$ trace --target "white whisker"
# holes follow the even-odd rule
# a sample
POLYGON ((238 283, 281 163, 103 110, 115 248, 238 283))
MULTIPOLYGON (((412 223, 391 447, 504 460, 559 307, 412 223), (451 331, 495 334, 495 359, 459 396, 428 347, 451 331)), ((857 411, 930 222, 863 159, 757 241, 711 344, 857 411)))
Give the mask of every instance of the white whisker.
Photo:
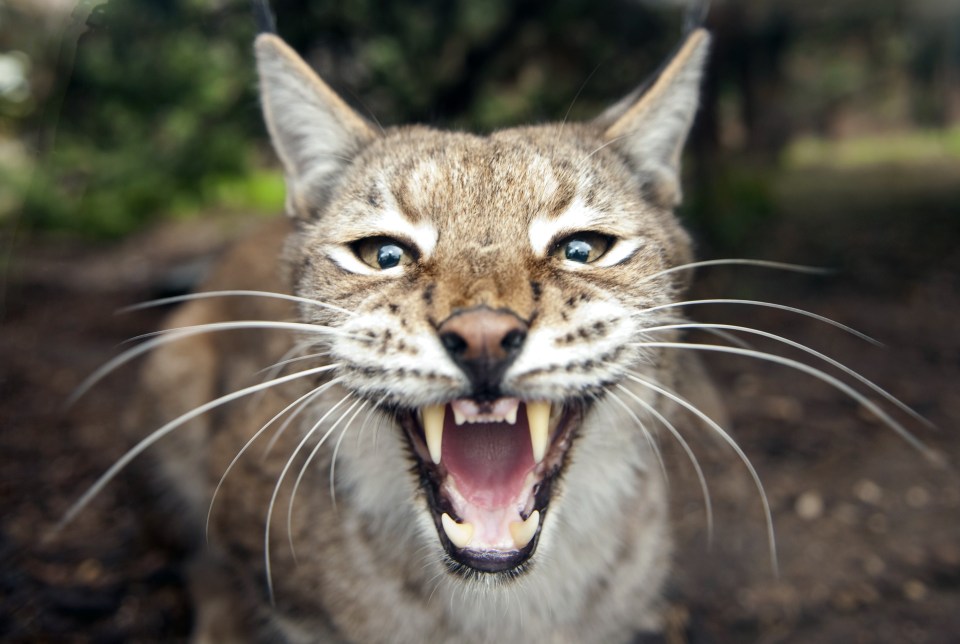
POLYGON ((174 335, 192 332, 206 332, 251 329, 286 330, 303 332, 318 335, 333 335, 357 340, 370 341, 369 337, 345 333, 340 328, 308 323, 262 320, 244 320, 240 321, 218 322, 159 330, 134 336, 124 342, 128 343, 157 336, 174 335))
POLYGON ((628 395, 661 423, 678 442, 692 464, 699 482, 704 502, 708 539, 708 546, 713 544, 714 524, 712 506, 712 502, 706 479, 698 460, 691 447, 672 423, 651 405, 621 384, 615 386, 628 395))
MULTIPOLYGON (((224 471, 211 496, 205 524, 205 538, 209 541, 209 528, 215 500, 225 480, 236 464, 247 450, 271 425, 298 404, 301 406, 290 416, 291 421, 305 406, 332 386, 342 379, 337 378, 317 387, 293 401, 261 427, 243 446, 234 457, 224 471)), ((328 365, 331 369, 340 365, 328 365)))
POLYGON ((615 401, 620 404, 636 423, 655 456, 663 475, 665 481, 669 482, 669 475, 663 459, 662 454, 651 433, 636 414, 625 402, 612 392, 607 391, 607 394, 615 401))
POLYGON ((877 346, 884 346, 880 342, 853 328, 826 317, 803 309, 780 304, 762 301, 738 299, 703 299, 697 300, 680 301, 651 307, 635 312, 636 317, 652 312, 691 305, 718 304, 729 304, 748 305, 783 310, 814 319, 842 330, 877 346))
POLYGON ((692 323, 685 323, 666 325, 644 329, 644 333, 672 329, 715 329, 744 332, 772 339, 805 352, 822 360, 842 371, 866 386, 915 419, 931 428, 936 428, 930 421, 885 390, 857 372, 836 360, 803 344, 779 335, 753 328, 734 325, 690 322, 692 323))
POLYGON ((700 261, 680 265, 656 272, 642 277, 641 282, 649 281, 668 274, 685 270, 691 270, 702 267, 728 265, 740 265, 773 269, 815 275, 823 275, 833 273, 830 269, 772 261, 740 258, 731 258, 700 261))
POLYGON ((332 505, 335 512, 337 511, 337 506, 335 490, 335 470, 337 458, 342 441, 356 417, 367 405, 369 401, 364 401, 363 403, 345 424, 340 436, 335 444, 331 459, 330 474, 330 492, 332 505))
POLYGON ((734 451, 749 473, 759 494, 763 510, 767 533, 772 568, 775 575, 779 577, 779 569, 777 557, 776 542, 771 510, 761 479, 747 456, 733 438, 715 421, 690 402, 681 396, 635 374, 627 375, 629 379, 658 393, 677 403, 695 415, 715 431, 734 451))
MULTIPOLYGON (((270 553, 270 535, 271 521, 275 505, 282 483, 294 460, 304 446, 326 419, 331 414, 352 395, 348 393, 344 396, 326 412, 320 418, 303 437, 287 460, 279 475, 269 502, 268 507, 265 526, 264 543, 265 572, 270 603, 274 605, 274 599, 270 553)), ((321 439, 322 443, 329 435, 329 431, 321 439)))
MULTIPOLYGON (((697 329, 736 346, 744 348, 754 348, 750 343, 734 334, 719 329, 711 328, 706 323, 703 327, 697 329)), ((688 319, 681 316, 657 316, 657 322, 664 325, 669 324, 686 324, 692 322, 688 319)), ((642 329, 638 333, 643 336, 648 329, 642 329)))
POLYGON ((758 351, 716 345, 675 342, 643 342, 643 346, 651 348, 663 348, 686 349, 700 351, 711 351, 754 358, 787 366, 808 374, 834 387, 870 411, 909 444, 920 452, 930 461, 937 464, 942 464, 943 459, 927 447, 908 430, 874 403, 845 383, 819 369, 795 360, 758 351))
MULTIPOLYGON (((284 353, 279 362, 258 371, 254 375, 266 374, 263 380, 269 380, 278 376, 283 370, 282 364, 290 361, 296 355, 300 353, 307 348, 315 344, 315 340, 311 339, 297 342, 289 350, 284 353)), ((256 408, 262 400, 266 392, 260 392, 248 400, 248 409, 251 410, 256 408)))
MULTIPOLYGON (((243 329, 271 329, 297 331, 319 335, 334 334, 352 337, 345 334, 338 334, 335 329, 308 324, 261 321, 214 323, 170 329, 138 337, 151 337, 146 341, 125 351, 109 361, 95 371, 82 382, 67 399, 67 406, 72 405, 98 382, 121 366, 142 355, 162 345, 200 334, 224 330, 243 329)), ((369 338, 358 337, 354 338, 369 342, 369 338)))
POLYGON ((258 384, 227 394, 193 409, 162 426, 143 439, 121 457, 103 474, 95 482, 70 508, 54 529, 55 534, 73 520, 76 516, 103 488, 111 480, 136 457, 159 440, 177 428, 205 413, 220 406, 258 391, 329 370, 332 367, 328 365, 294 373, 268 382, 258 384))
POLYGON ((288 357, 299 351, 313 345, 315 341, 311 340, 300 344, 286 354, 282 360, 258 371, 257 375, 269 372, 273 373, 273 370, 281 369, 287 365, 312 359, 317 359, 327 357, 331 354, 329 351, 313 353, 294 357, 288 357))
MULTIPOLYGON (((291 414, 284 421, 268 442, 261 456, 261 462, 264 462, 287 429, 296 418, 313 402, 314 398, 309 398, 301 403, 299 407, 291 414)), ((343 380, 342 376, 325 383, 330 386, 337 384, 343 380)))
POLYGON ((567 109, 560 123, 557 134, 554 140, 555 145, 562 137, 563 130, 571 112, 578 99, 592 78, 603 64, 601 63, 594 68, 581 85, 575 95, 567 109))
POLYGON ((157 299, 139 303, 118 309, 118 313, 125 313, 155 307, 195 300, 222 297, 245 296, 278 299, 321 307, 349 315, 355 315, 352 311, 316 300, 287 294, 266 291, 248 290, 220 290, 214 291, 200 292, 157 299))
MULTIPOLYGON (((326 439, 355 407, 362 402, 359 398, 342 413, 340 417, 330 427, 318 443, 314 447, 304 461, 299 471, 290 495, 287 511, 286 521, 288 540, 292 555, 296 563, 297 557, 293 540, 292 519, 295 500, 298 491, 302 480, 306 473, 309 465, 324 443, 326 439)), ((346 431, 347 424, 344 429, 346 431)))
MULTIPOLYGON (((356 445, 359 447, 361 439, 371 417, 383 403, 387 398, 389 394, 385 394, 380 400, 373 404, 368 411, 363 423, 357 433, 356 445)), ((378 422, 382 422, 382 418, 378 418, 378 422)))
POLYGON ((577 168, 578 170, 593 156, 605 148, 631 136, 634 132, 629 132, 629 133, 612 138, 596 148, 580 160, 577 168))

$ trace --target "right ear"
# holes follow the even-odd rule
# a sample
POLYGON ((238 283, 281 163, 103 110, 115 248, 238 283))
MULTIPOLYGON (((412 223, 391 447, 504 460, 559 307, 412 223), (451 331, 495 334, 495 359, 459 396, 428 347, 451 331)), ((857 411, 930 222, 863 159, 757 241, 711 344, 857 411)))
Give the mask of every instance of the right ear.
POLYGON ((703 28, 694 28, 684 39, 680 46, 653 78, 603 113, 594 123, 603 128, 604 141, 615 145, 629 159, 634 170, 653 190, 652 196, 664 206, 672 208, 680 202, 680 156, 698 106, 699 89, 710 40, 709 34, 703 28))
POLYGON ((263 114, 274 147, 284 167, 287 186, 287 212, 293 216, 308 218, 324 203, 342 171, 360 150, 377 137, 370 125, 329 88, 291 48, 277 36, 267 33, 257 37, 255 47, 263 114))

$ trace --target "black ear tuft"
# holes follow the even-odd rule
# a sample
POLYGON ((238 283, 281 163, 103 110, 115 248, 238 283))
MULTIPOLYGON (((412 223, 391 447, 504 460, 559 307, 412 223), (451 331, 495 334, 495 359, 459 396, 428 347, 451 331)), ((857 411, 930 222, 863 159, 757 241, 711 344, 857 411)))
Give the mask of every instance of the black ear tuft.
POLYGON ((689 5, 684 16, 683 27, 683 35, 685 36, 697 29, 704 27, 709 10, 710 4, 710 0, 692 0, 689 5))
POLYGON ((271 11, 269 4, 269 0, 251 0, 251 7, 258 35, 263 33, 276 34, 276 28, 275 19, 271 11))

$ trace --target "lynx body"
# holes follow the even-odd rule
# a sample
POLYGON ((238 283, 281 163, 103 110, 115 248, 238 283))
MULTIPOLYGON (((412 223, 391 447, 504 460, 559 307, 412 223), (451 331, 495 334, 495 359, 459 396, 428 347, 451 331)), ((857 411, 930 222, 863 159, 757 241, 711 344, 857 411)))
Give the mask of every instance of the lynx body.
POLYGON ((261 35, 256 45, 264 113, 288 181, 287 218, 259 232, 229 254, 201 290, 251 291, 296 296, 296 301, 269 296, 211 297, 190 302, 174 313, 170 328, 262 320, 267 328, 241 328, 220 333, 184 333, 151 356, 135 424, 140 435, 181 415, 185 424, 150 451, 158 459, 161 485, 174 501, 198 552, 193 568, 198 641, 252 640, 385 642, 626 641, 659 628, 659 598, 671 555, 665 492, 650 435, 679 415, 662 390, 680 393, 702 409, 713 409, 712 389, 690 354, 643 343, 677 341, 676 329, 648 330, 675 322, 689 271, 667 271, 691 261, 690 241, 675 219, 680 151, 694 115, 708 35, 695 29, 653 83, 615 105, 593 122, 516 128, 481 137, 410 126, 379 131, 351 110, 275 35, 261 35), (193 416, 208 401, 249 390, 251 399, 193 416), (255 373, 278 361, 297 358, 273 373, 273 385, 259 390, 255 373), (201 545, 209 507, 209 546, 201 545))

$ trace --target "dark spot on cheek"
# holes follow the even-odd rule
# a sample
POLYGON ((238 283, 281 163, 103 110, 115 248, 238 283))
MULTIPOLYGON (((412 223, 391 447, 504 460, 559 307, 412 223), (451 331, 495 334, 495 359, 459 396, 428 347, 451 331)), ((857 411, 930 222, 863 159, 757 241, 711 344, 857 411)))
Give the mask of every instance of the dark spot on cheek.
POLYGON ((433 300, 433 296, 435 288, 435 284, 430 284, 423 290, 423 299, 426 304, 432 304, 433 300))
POLYGON ((532 294, 533 301, 538 302, 542 294, 542 287, 540 283, 536 281, 530 281, 530 285, 532 294))
POLYGON ((399 310, 399 305, 390 302, 389 307, 390 312, 396 314, 399 310))
POLYGON ((371 190, 367 195, 366 199, 368 204, 373 207, 377 208, 381 205, 379 193, 375 190, 371 190))
POLYGON ((571 297, 567 299, 566 304, 567 307, 572 308, 576 306, 576 299, 573 297, 571 297))

